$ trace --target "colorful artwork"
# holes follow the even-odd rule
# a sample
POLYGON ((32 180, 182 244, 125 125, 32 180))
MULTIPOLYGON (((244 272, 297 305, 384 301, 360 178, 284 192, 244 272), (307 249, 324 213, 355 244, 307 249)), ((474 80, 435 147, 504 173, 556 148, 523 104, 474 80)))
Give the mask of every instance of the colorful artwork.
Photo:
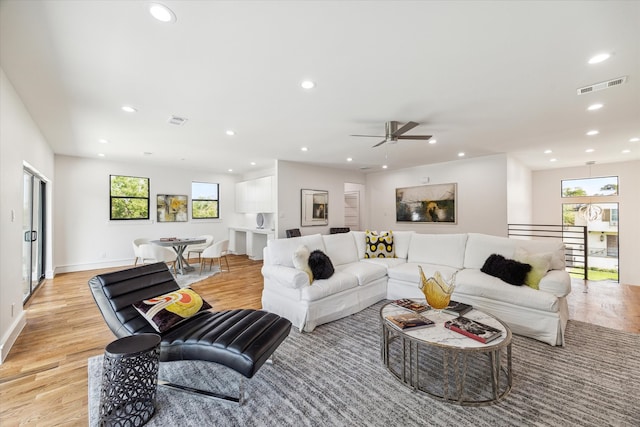
POLYGON ((422 222, 445 223, 456 223, 457 219, 456 204, 456 183, 449 184, 427 185, 402 188, 396 188, 396 222, 422 222))
POLYGON ((185 195, 165 195, 157 194, 157 222, 186 222, 188 218, 188 197, 185 195))

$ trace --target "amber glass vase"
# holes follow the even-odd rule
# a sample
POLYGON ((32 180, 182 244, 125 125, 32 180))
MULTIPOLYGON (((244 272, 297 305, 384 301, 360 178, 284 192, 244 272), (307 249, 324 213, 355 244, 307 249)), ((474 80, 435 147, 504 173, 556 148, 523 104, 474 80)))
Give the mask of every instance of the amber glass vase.
POLYGON ((453 275, 448 284, 443 278, 439 271, 435 272, 434 276, 427 279, 420 265, 419 267, 421 282, 420 288, 424 294, 428 304, 435 310, 442 310, 448 306, 455 287, 455 277, 457 272, 453 275))

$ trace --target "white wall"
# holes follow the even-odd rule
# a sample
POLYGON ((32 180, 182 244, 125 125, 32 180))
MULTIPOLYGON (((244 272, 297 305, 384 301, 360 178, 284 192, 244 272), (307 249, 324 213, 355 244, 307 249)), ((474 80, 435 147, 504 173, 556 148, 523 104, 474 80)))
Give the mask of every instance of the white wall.
MULTIPOLYGON (((23 168, 25 161, 51 181, 54 177, 54 167, 53 154, 4 72, 0 68, 0 155, 0 331, 0 363, 4 359, 25 323, 25 314, 23 310, 22 269, 23 168)), ((47 213, 48 232, 47 236, 48 242, 52 242, 51 209, 47 213)), ((52 258, 48 256, 45 267, 47 272, 51 274, 52 258)), ((53 185, 50 181, 47 186, 48 196, 52 195, 53 185)), ((50 247, 47 252, 51 254, 50 247)))
POLYGON ((344 195, 345 183, 364 184, 365 178, 364 173, 345 170, 319 167, 307 164, 284 161, 278 161, 277 168, 277 180, 278 210, 276 237, 281 238, 286 237, 285 229, 300 228, 302 235, 321 233, 328 234, 330 227, 340 227, 344 225, 344 195), (324 226, 301 227, 301 189, 326 190, 329 194, 329 203, 328 208, 329 224, 324 226))
POLYGON ((533 222, 544 224, 562 224, 562 203, 576 203, 576 198, 566 199, 561 198, 561 180, 566 179, 572 179, 602 176, 619 176, 619 196, 591 198, 594 203, 600 202, 604 203, 619 202, 619 282, 625 284, 640 285, 640 269, 637 264, 640 259, 640 205, 640 161, 628 162, 592 165, 590 172, 588 166, 537 171, 533 171, 533 222))
POLYGON ((166 237, 189 237, 211 233, 216 241, 228 238, 228 227, 239 223, 241 219, 235 212, 235 190, 236 176, 184 169, 149 165, 142 163, 124 163, 56 155, 55 160, 57 189, 54 202, 55 232, 59 238, 55 240, 56 272, 65 272, 134 264, 132 240, 139 237, 155 238, 166 237), (191 203, 191 181, 219 183, 220 220, 194 220, 190 218, 191 210, 190 206, 188 222, 156 223, 156 194, 186 195, 191 203), (113 175, 137 176, 150 178, 150 220, 109 221, 109 176, 113 175))
POLYGON ((504 154, 429 165, 395 171, 386 171, 368 174, 366 180, 369 223, 364 227, 375 230, 414 230, 420 233, 451 233, 476 232, 502 236, 506 236, 507 228, 507 160, 504 154), (427 184, 442 184, 444 183, 457 183, 457 224, 396 222, 395 209, 395 188, 417 186, 427 184))
POLYGON ((507 220, 509 224, 532 224, 532 171, 514 158, 509 157, 507 160, 507 220))

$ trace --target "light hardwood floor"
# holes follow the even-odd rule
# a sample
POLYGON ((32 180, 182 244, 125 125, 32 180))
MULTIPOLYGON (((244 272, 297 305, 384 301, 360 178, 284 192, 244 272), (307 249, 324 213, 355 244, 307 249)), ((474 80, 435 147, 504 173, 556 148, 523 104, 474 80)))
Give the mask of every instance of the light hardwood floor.
MULTIPOLYGON (((18 426, 86 426, 88 422, 87 379, 87 358, 104 353, 104 347, 115 339, 102 319, 86 284, 93 275, 119 268, 62 274, 42 285, 27 305, 27 325, 12 349, 7 359, 0 367, 0 423, 1 427, 18 426)), ((640 286, 633 286, 591 282, 587 294, 582 281, 575 281, 569 299, 571 318, 616 329, 640 333, 640 286)), ((249 260, 244 256, 229 256, 231 270, 192 285, 216 310, 241 307, 250 308, 261 308, 262 277, 260 273, 262 262, 249 260)))

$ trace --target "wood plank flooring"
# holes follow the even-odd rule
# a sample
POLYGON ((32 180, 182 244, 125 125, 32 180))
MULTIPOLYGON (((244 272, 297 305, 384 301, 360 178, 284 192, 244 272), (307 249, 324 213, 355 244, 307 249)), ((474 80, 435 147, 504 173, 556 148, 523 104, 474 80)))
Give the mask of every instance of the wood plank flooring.
MULTIPOLYGON (((1 427, 20 426, 86 426, 88 422, 87 377, 87 358, 104 353, 104 347, 115 339, 102 319, 86 284, 91 276, 118 268, 62 274, 44 283, 27 305, 27 325, 12 349, 7 359, 0 367, 0 423, 1 427)), ((619 285, 612 283, 590 283, 588 292, 583 294, 584 284, 580 281, 575 281, 569 300, 571 318, 612 328, 640 333, 640 286, 619 285)), ((261 308, 262 278, 260 271, 262 262, 248 260, 246 256, 229 257, 231 271, 208 278, 192 286, 217 310, 242 307, 249 308, 261 308)))

